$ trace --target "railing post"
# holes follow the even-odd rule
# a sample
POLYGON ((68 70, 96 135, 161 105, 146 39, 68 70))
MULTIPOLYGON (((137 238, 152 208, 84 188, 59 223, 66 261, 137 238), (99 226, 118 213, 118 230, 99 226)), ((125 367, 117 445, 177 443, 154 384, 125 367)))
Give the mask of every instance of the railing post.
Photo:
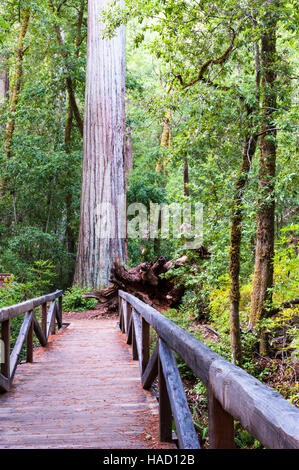
POLYGON ((235 448, 234 437, 234 422, 233 418, 230 414, 225 411, 217 399, 216 399, 210 386, 208 386, 208 406, 209 438, 209 442, 210 448, 215 449, 231 449, 235 448))
POLYGON ((138 354, 137 343, 135 330, 134 321, 132 321, 132 354, 133 360, 138 360, 138 354))
POLYGON ((50 330, 51 334, 54 335, 56 334, 56 321, 55 323, 56 318, 57 306, 56 300, 55 299, 55 304, 53 313, 51 325, 50 330))
POLYGON ((41 319, 42 326, 42 330, 46 338, 47 338, 47 303, 43 303, 42 306, 42 321, 41 319))
POLYGON ((58 323, 59 328, 63 327, 62 326, 62 294, 58 299, 58 309, 57 313, 58 323))
POLYGON ((163 372, 163 370, 160 358, 158 360, 158 367, 159 389, 159 426, 160 440, 163 442, 172 442, 172 414, 170 402, 168 395, 167 388, 163 372))
POLYGON ((1 365, 1 372, 9 381, 10 377, 10 319, 7 320, 2 322, 1 331, 1 338, 4 344, 4 361, 1 365))
POLYGON ((142 318, 142 368, 141 366, 142 372, 142 376, 145 371, 149 361, 150 355, 150 328, 149 324, 145 321, 143 317, 142 318))
POLYGON ((127 303, 127 326, 126 324, 127 337, 129 334, 129 327, 130 321, 132 314, 132 307, 128 301, 127 303))
POLYGON ((32 363, 33 361, 33 311, 28 312, 32 314, 32 317, 30 325, 28 330, 26 342, 27 342, 26 359, 27 362, 32 363))

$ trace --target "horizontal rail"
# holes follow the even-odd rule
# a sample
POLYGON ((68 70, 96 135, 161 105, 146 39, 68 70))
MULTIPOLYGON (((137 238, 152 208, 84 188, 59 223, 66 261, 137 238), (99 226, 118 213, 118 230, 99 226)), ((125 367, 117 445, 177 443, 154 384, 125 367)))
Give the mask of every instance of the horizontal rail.
POLYGON ((0 392, 6 392, 10 390, 24 345, 26 342, 26 362, 33 362, 33 334, 35 334, 39 342, 42 346, 46 346, 48 342, 48 338, 50 334, 55 334, 56 322, 59 328, 62 326, 62 290, 57 292, 29 300, 25 302, 8 307, 0 309, 1 340, 3 341, 1 351, 5 355, 1 358, 0 381, 0 392), (12 352, 10 354, 10 336, 11 320, 16 317, 25 313, 25 316, 12 352), (34 312, 34 308, 41 306, 41 326, 39 323, 34 312), (48 310, 47 303, 51 303, 48 310))
MULTIPOLYGON (((247 430, 266 447, 276 449, 299 448, 299 410, 282 397, 278 392, 263 384, 255 378, 214 352, 193 336, 165 317, 156 310, 130 294, 119 290, 120 306, 120 325, 124 322, 122 313, 124 308, 134 310, 133 322, 133 339, 140 336, 139 321, 137 326, 138 334, 134 334, 137 313, 149 325, 155 330, 163 345, 179 354, 189 367, 204 383, 208 389, 210 442, 213 448, 223 448, 234 447, 233 432, 233 418, 237 419, 241 424, 247 430)), ((157 371, 157 357, 151 357, 142 378, 143 384, 148 388, 156 377, 157 371)), ((172 403, 172 413, 173 415, 178 411, 173 409, 178 404, 172 403)), ((129 335, 131 329, 121 329, 129 335)), ((170 356, 168 352, 164 352, 164 357, 170 356)), ((174 376, 173 367, 173 358, 172 363, 172 376, 174 376)), ((135 352, 141 349, 140 343, 135 352)), ((157 356, 157 350, 153 355, 157 356)))
POLYGON ((0 309, 0 323, 9 319, 11 319, 34 309, 34 308, 46 303, 53 301, 62 296, 63 291, 59 289, 59 291, 36 298, 17 304, 12 306, 6 307, 0 309))

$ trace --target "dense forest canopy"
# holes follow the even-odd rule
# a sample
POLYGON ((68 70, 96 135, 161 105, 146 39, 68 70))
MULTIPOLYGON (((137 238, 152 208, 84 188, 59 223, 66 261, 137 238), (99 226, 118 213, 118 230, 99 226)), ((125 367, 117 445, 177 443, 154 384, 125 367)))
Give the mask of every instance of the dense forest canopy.
MULTIPOLYGON (((127 204, 142 203, 149 209, 151 203, 201 203, 203 207, 203 243, 211 255, 201 260, 196 251, 186 250, 180 238, 128 239, 128 266, 154 261, 162 255, 171 260, 187 253, 192 262, 175 270, 176 282, 185 286, 185 293, 181 307, 171 316, 208 321, 221 333, 231 333, 231 352, 235 362, 241 363, 241 338, 247 353, 256 341, 260 342, 260 353, 266 353, 271 331, 279 326, 287 327, 285 348, 296 341, 294 323, 297 311, 292 302, 297 296, 298 275, 297 174, 298 58, 296 38, 298 19, 298 3, 294 0, 226 0, 210 2, 203 0, 126 0, 124 7, 115 0, 98 14, 105 26, 104 37, 109 42, 121 25, 126 25, 126 138, 125 153, 127 204), (283 312, 284 318, 273 317, 273 312, 283 312)), ((73 285, 79 230, 82 168, 87 36, 87 2, 80 0, 0 0, 0 130, 1 134, 0 271, 14 274, 14 286, 1 295, 1 303, 16 301, 54 287, 66 289, 73 285)))

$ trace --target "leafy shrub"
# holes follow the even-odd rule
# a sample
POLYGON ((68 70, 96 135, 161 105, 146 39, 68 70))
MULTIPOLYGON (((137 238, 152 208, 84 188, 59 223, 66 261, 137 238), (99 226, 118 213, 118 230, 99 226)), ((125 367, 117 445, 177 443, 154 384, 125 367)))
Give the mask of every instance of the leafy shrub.
POLYGON ((81 297, 88 291, 88 288, 82 288, 75 286, 65 291, 63 298, 63 311, 68 312, 91 310, 95 309, 98 302, 96 299, 85 299, 81 297))

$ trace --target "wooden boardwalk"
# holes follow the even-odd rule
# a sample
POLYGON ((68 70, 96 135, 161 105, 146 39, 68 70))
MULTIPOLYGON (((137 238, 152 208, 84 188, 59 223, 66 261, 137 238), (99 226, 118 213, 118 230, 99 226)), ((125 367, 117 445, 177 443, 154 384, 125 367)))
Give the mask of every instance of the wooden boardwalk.
POLYGON ((170 448, 170 445, 159 443, 158 430, 158 401, 149 393, 141 388, 138 362, 132 360, 131 350, 117 326, 117 319, 102 319, 100 320, 73 320, 69 326, 50 338, 49 345, 45 348, 41 347, 35 350, 33 363, 22 364, 18 367, 11 391, 0 396, 0 448, 12 449, 23 448, 50 448, 54 449, 65 448, 129 449, 156 448, 170 448))

